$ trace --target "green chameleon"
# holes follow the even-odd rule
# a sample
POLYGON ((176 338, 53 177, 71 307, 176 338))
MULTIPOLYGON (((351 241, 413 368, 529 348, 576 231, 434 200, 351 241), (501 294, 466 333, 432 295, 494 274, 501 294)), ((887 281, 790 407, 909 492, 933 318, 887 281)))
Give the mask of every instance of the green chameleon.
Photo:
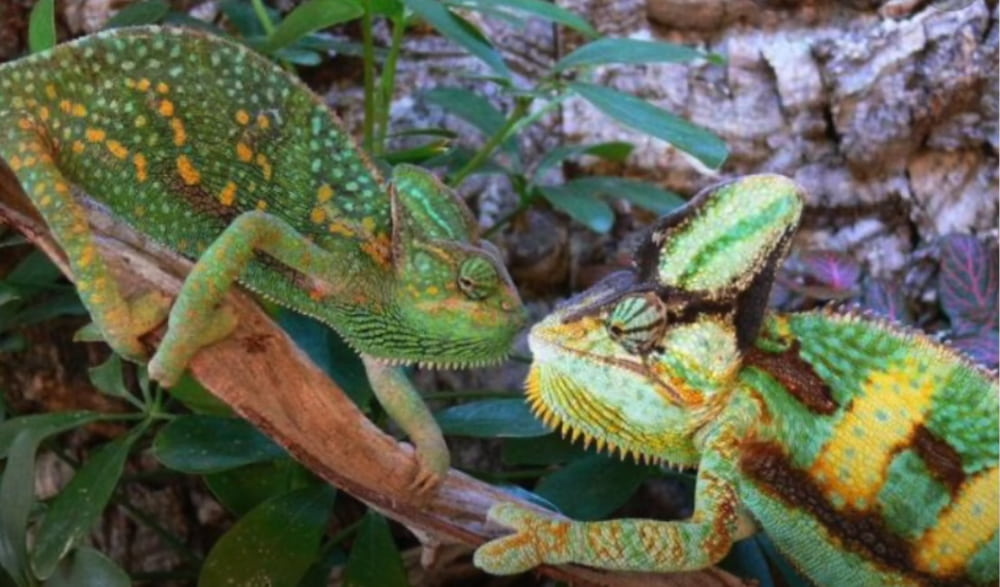
POLYGON ((703 192, 683 210, 663 218, 637 253, 635 270, 616 274, 566 304, 533 328, 529 340, 535 357, 526 385, 529 400, 543 421, 600 448, 697 470, 694 513, 688 521, 620 520, 582 523, 540 514, 512 504, 494 505, 490 518, 517 531, 479 547, 475 564, 492 573, 515 573, 540 564, 576 563, 617 570, 680 571, 704 568, 724 558, 733 543, 763 529, 793 564, 818 585, 955 585, 998 583, 998 391, 996 377, 922 334, 908 332, 876 318, 819 311, 786 315, 766 313, 765 306, 776 266, 782 261, 804 204, 799 188, 785 177, 764 175, 744 178, 703 192))
POLYGON ((68 256, 80 295, 104 338, 120 354, 137 361, 147 354, 138 337, 169 317, 167 333, 148 366, 151 376, 167 387, 176 382, 197 350, 227 335, 236 324, 230 310, 219 306, 235 279, 265 298, 331 325, 361 354, 380 402, 417 445, 419 470, 413 482, 421 492, 435 486, 448 466, 448 450, 429 412, 396 365, 418 362, 428 366, 473 366, 501 360, 525 319, 524 309, 494 247, 478 237, 475 222, 460 199, 429 174, 414 166, 397 166, 388 185, 325 105, 298 80, 245 47, 207 34, 176 28, 146 27, 105 32, 0 66, 0 156, 14 172, 68 256), (124 300, 88 228, 85 204, 73 192, 78 187, 136 229, 197 262, 173 305, 158 292, 124 300))

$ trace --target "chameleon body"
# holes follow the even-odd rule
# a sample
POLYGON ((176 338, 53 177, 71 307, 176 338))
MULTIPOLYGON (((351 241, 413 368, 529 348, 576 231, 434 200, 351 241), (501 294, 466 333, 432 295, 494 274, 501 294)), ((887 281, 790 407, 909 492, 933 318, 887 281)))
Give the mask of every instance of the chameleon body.
POLYGON ((535 357, 527 382, 528 397, 539 417, 577 439, 639 458, 698 468, 694 512, 689 521, 619 520, 578 523, 504 503, 494 507, 490 518, 517 531, 478 548, 475 563, 494 573, 514 573, 542 563, 572 562, 619 570, 674 571, 700 569, 720 561, 735 541, 762 529, 795 566, 818 585, 968 585, 998 583, 998 393, 996 377, 927 337, 863 315, 815 311, 796 314, 768 314, 764 309, 773 274, 801 213, 803 197, 794 183, 779 176, 751 176, 702 193, 685 209, 661 220, 638 252, 634 270, 614 275, 570 301, 533 328, 529 340, 535 357))
POLYGON ((95 245, 77 188, 149 237, 197 261, 170 312, 168 330, 148 369, 165 386, 175 382, 196 350, 225 336, 235 324, 220 302, 235 279, 266 298, 331 325, 363 356, 379 400, 417 444, 422 470, 418 477, 430 487, 448 465, 447 451, 433 419, 405 378, 390 365, 418 362, 431 366, 469 366, 501 360, 524 319, 524 310, 495 249, 478 238, 475 223, 461 200, 432 176, 414 166, 398 166, 388 184, 324 104, 298 80, 244 46, 206 34, 177 28, 146 27, 105 32, 0 66, 0 152, 66 252, 82 299, 109 345, 127 357, 141 360, 147 352, 137 337, 164 319, 170 303, 157 293, 124 300, 95 245))

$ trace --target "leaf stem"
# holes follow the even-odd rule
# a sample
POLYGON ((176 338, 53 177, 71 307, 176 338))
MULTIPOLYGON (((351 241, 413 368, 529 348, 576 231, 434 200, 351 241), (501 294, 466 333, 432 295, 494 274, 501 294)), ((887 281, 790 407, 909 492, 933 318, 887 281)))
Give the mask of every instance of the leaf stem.
POLYGON ((263 0, 252 0, 253 9, 265 33, 269 37, 274 33, 275 28, 268 15, 263 0))
POLYGON ((373 32, 373 13, 372 0, 364 0, 364 12, 362 16, 363 60, 364 98, 363 147, 368 152, 372 152, 375 120, 376 114, 375 62, 373 32))
POLYGON ((377 132, 374 148, 374 154, 379 155, 386 151, 386 140, 390 119, 391 106, 395 88, 395 78, 398 60, 400 55, 406 26, 405 21, 405 11, 392 19, 393 27, 390 48, 381 75, 381 86, 377 132))

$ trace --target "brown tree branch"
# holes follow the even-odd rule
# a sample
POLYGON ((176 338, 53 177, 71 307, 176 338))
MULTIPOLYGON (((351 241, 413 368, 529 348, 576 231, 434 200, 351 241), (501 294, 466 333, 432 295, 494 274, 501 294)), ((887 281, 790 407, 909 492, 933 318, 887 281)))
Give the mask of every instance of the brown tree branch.
MULTIPOLYGON (((437 494, 427 503, 419 503, 406 488, 417 466, 411 448, 387 435, 367 420, 351 401, 244 292, 233 292, 228 299, 240 317, 238 329, 223 341, 199 352, 189 368, 208 390, 289 451, 297 459, 316 474, 414 530, 434 536, 441 543, 474 546, 504 533, 502 528, 486 527, 486 511, 498 501, 510 501, 533 507, 498 489, 452 469, 437 494)), ((90 215, 101 249, 121 281, 125 295, 155 289, 175 295, 190 263, 150 242, 95 208, 90 215)), ((691 587, 730 587, 744 584, 732 576, 714 569, 696 573, 661 575, 611 573, 577 566, 541 567, 538 572, 557 579, 586 584, 619 585, 665 585, 691 587)), ((22 193, 14 177, 0 164, 0 221, 16 227, 58 264, 63 273, 73 279, 64 256, 22 193)), ((162 328, 146 337, 152 344, 162 335, 162 328)))

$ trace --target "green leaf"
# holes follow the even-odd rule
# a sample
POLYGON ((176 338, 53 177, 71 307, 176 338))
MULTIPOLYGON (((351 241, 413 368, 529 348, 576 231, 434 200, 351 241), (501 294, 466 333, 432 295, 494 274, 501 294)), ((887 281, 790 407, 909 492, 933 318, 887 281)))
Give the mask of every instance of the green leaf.
POLYGON ((725 60, 717 54, 709 54, 684 46, 665 42, 620 38, 603 38, 581 46, 557 62, 554 67, 554 71, 558 72, 577 67, 610 64, 634 64, 664 62, 684 62, 702 58, 721 64, 725 60))
POLYGON ((115 563, 105 555, 92 548, 84 546, 76 549, 72 555, 63 560, 52 577, 45 583, 45 587, 130 587, 132 583, 128 575, 115 563))
POLYGON ((289 13, 278 25, 273 32, 267 39, 261 50, 267 53, 272 53, 282 48, 289 46, 314 31, 361 17, 364 11, 359 1, 353 0, 307 0, 289 13))
POLYGON ((407 163, 420 164, 432 158, 447 152, 451 141, 447 139, 441 139, 424 144, 416 147, 385 153, 382 157, 388 164, 394 166, 403 163, 407 163))
POLYGON ((510 78, 511 74, 498 51, 479 33, 468 23, 448 9, 440 2, 436 0, 405 0, 405 4, 415 13, 424 19, 447 38, 460 45, 484 62, 499 75, 506 78, 510 78))
POLYGON ((283 458, 270 461, 256 463, 216 473, 206 474, 203 479, 211 491, 228 510, 239 516, 245 514, 261 503, 276 496, 308 485, 314 479, 306 469, 291 459, 283 458))
POLYGON ((589 176, 575 179, 564 185, 576 191, 587 193, 594 196, 617 197, 626 199, 644 208, 661 215, 665 214, 683 205, 686 201, 676 194, 645 182, 629 179, 607 176, 589 176))
POLYGON ((68 484, 55 498, 48 509, 38 531, 32 555, 32 567, 36 576, 43 580, 52 575, 58 563, 81 539, 85 538, 107 505, 119 480, 132 445, 145 432, 145 426, 138 426, 129 433, 107 444, 92 455, 76 473, 68 484))
POLYGON ((439 411, 435 414, 435 418, 444 434, 474 437, 534 437, 546 435, 551 432, 532 415, 529 406, 521 399, 493 399, 466 403, 439 411))
POLYGON ((319 544, 332 509, 336 492, 328 485, 317 485, 284 494, 264 502, 242 518, 216 542, 205 561, 198 582, 199 587, 230 587, 234 585, 296 585, 318 556, 319 544))
POLYGON ((539 0, 460 0, 452 3, 474 9, 481 7, 504 7, 527 13, 533 16, 559 24, 578 31, 590 37, 595 37, 600 35, 587 20, 577 14, 549 1, 539 0))
POLYGON ((602 455, 591 455, 572 462, 565 467, 541 479, 534 491, 558 506, 562 512, 573 519, 592 520, 603 518, 625 503, 643 481, 656 475, 658 471, 653 467, 641 466, 602 455))
POLYGON ((724 142, 718 136, 683 119, 634 96, 610 88, 584 83, 571 83, 568 87, 604 113, 618 121, 637 130, 669 142, 678 148, 692 155, 708 166, 714 169, 719 168, 728 156, 728 150, 724 142))
POLYGON ((630 155, 635 146, 630 143, 618 141, 584 145, 566 145, 557 147, 548 152, 539 163, 534 174, 534 182, 540 181, 548 170, 568 159, 586 155, 591 155, 611 161, 619 162, 623 161, 630 155))
POLYGON ((366 514, 357 538, 354 543, 346 566, 344 583, 345 587, 366 587, 370 586, 389 587, 408 587, 402 559, 393 541, 386 519, 370 509, 366 514))
POLYGON ((22 296, 18 288, 16 288, 5 282, 0 282, 0 305, 14 302, 22 299, 22 296))
POLYGON ((231 408, 212 394, 186 371, 176 385, 169 389, 169 394, 193 412, 197 414, 220 416, 232 416, 233 412, 231 408))
POLYGON ((154 24, 158 22, 166 16, 170 10, 169 5, 163 0, 148 0, 127 6, 126 6, 105 23, 104 28, 108 29, 129 26, 136 26, 154 24))
POLYGON ((572 443, 556 434, 549 434, 543 437, 529 438, 513 438, 505 439, 502 451, 502 459, 505 465, 525 466, 550 465, 565 462, 588 454, 580 443, 572 443))
POLYGON ((287 456, 285 451, 245 420, 212 416, 192 415, 178 417, 160 430, 153 443, 153 453, 166 467, 188 473, 201 474, 221 471, 257 462, 273 460, 287 456))
POLYGON ((501 130, 505 122, 505 116, 489 100, 474 92, 462 88, 446 87, 441 87, 422 92, 421 97, 426 100, 440 105, 447 112, 461 118, 476 127, 487 136, 492 136, 501 130))
POLYGON ((110 415, 86 411, 72 411, 22 416, 0 422, 0 459, 6 458, 14 440, 21 432, 27 430, 41 439, 81 426, 104 419, 112 419, 110 415))
POLYGON ((110 396, 123 398, 130 397, 131 394, 124 382, 123 375, 123 365, 120 356, 112 353, 108 360, 99 366, 88 369, 89 379, 100 392, 110 396))
POLYGON ((11 444, 6 465, 0 478, 0 567, 4 568, 18 586, 23 587, 34 584, 29 575, 26 539, 29 514, 34 503, 35 454, 39 443, 43 437, 36 430, 26 429, 19 432, 11 444))
POLYGON ((612 227, 614 219, 614 213, 608 204, 592 194, 578 190, 574 190, 570 185, 563 186, 538 186, 538 191, 556 208, 566 213, 572 218, 597 232, 607 232, 612 227))
POLYGON ((33 54, 50 49, 56 45, 55 13, 54 0, 39 0, 32 9, 29 17, 28 38, 29 49, 33 54))

